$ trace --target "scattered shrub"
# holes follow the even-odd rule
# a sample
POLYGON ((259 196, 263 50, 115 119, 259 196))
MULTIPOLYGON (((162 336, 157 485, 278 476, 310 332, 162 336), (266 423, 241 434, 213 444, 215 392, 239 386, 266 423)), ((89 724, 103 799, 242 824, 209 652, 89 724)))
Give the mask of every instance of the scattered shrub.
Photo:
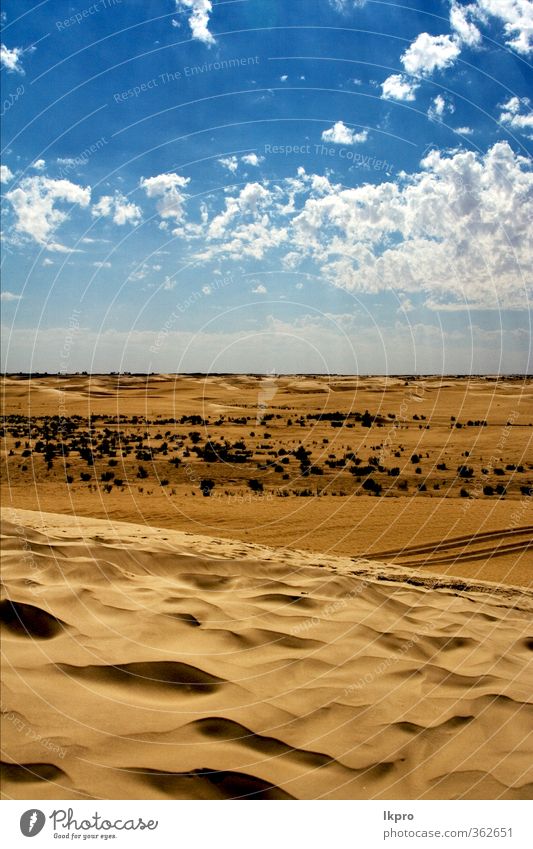
POLYGON ((256 479, 249 479, 248 484, 249 488, 254 492, 263 492, 264 488, 262 482, 256 479))
POLYGON ((208 497, 211 495, 211 492, 215 485, 215 482, 211 479, 203 479, 200 483, 200 488, 202 492, 203 496, 208 497))

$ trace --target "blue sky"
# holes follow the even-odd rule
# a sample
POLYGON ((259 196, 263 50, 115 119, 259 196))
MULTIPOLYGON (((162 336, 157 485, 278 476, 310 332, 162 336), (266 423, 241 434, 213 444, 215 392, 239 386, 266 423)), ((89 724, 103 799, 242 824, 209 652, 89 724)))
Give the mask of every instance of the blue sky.
POLYGON ((396 3, 371 0, 230 0, 108 0, 28 3, 5 0, 2 28, 3 366, 5 370, 379 372, 522 372, 530 370, 531 224, 531 77, 533 5, 529 0, 443 0, 396 3))

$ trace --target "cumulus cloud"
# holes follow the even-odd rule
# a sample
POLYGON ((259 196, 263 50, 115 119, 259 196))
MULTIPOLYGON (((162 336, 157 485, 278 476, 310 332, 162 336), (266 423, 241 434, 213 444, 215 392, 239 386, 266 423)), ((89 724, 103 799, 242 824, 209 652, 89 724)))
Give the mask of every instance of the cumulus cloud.
POLYGON ((34 241, 50 250, 65 252, 70 250, 59 243, 50 242, 50 238, 60 225, 68 219, 68 213, 57 208, 56 204, 61 202, 84 208, 90 204, 91 188, 82 187, 67 180, 55 180, 40 176, 24 178, 18 187, 5 194, 15 213, 16 219, 14 227, 15 232, 31 237, 34 241))
POLYGON ((44 159, 39 159, 32 163, 31 167, 33 170, 42 171, 45 169, 46 164, 44 159))
POLYGON ((158 200, 156 207, 162 219, 174 219, 176 224, 181 223, 184 218, 184 213, 183 206, 187 196, 183 191, 190 181, 190 178, 186 178, 175 173, 170 172, 161 174, 150 178, 141 178, 140 185, 145 191, 149 198, 157 198, 158 200))
POLYGON ((268 290, 267 289, 263 284, 259 283, 256 287, 252 288, 251 292, 254 294, 266 294, 268 290))
POLYGON ((13 179, 13 174, 7 165, 0 165, 0 183, 6 183, 13 179))
POLYGON ((366 4, 367 0, 328 0, 330 6, 334 9, 339 12, 346 12, 354 8, 362 8, 366 4))
POLYGON ((335 144, 352 145, 359 143, 364 143, 368 137, 368 132, 364 130, 358 133, 348 127, 341 121, 338 121, 331 127, 323 132, 321 137, 324 142, 330 142, 335 144))
POLYGON ((480 32, 476 25, 472 22, 471 18, 476 16, 477 10, 476 4, 460 5, 456 0, 452 0, 450 11, 450 24, 460 42, 470 47, 476 47, 481 43, 482 37, 480 32))
POLYGON ((523 277, 529 266, 530 219, 533 214, 533 175, 528 160, 515 154, 507 143, 496 143, 484 156, 462 151, 447 156, 433 150, 424 161, 422 170, 399 181, 338 190, 322 198, 309 198, 293 220, 290 235, 291 247, 319 263, 322 271, 343 288, 365 291, 400 288, 406 292, 416 291, 439 292, 491 306, 523 300, 525 286, 532 283, 523 277))
POLYGON ((0 297, 1 302, 14 302, 19 301, 22 297, 22 295, 18 294, 6 290, 1 292, 0 297))
POLYGON ((264 156, 258 156, 255 152, 251 152, 251 153, 243 155, 240 160, 244 163, 254 167, 258 167, 264 160, 264 156))
POLYGON ((416 92, 419 87, 417 83, 401 74, 395 74, 388 77, 382 84, 382 98, 387 99, 392 99, 402 101, 414 101, 416 92))
POLYGON ((452 113, 455 111, 455 107, 452 101, 447 98, 443 95, 439 94, 433 100, 428 110, 428 116, 430 120, 441 121, 446 113, 452 113))
POLYGON ((126 197, 119 192, 117 190, 113 196, 108 195, 102 196, 92 209, 93 216, 98 217, 111 217, 114 223, 120 226, 130 223, 134 225, 140 221, 141 217, 141 209, 133 203, 128 201, 126 197))
POLYGON ((237 157, 233 155, 234 156, 220 158, 217 160, 219 164, 232 173, 236 173, 238 166, 238 161, 237 157))
POLYGON ((475 4, 477 13, 482 20, 486 20, 487 15, 494 16, 503 24, 504 32, 507 37, 506 44, 520 54, 529 55, 533 50, 533 3, 529 0, 476 0, 475 4))
POLYGON ((264 160, 264 156, 259 156, 254 152, 240 156, 240 159, 234 155, 227 157, 223 157, 217 160, 220 165, 221 165, 233 174, 237 172, 239 166, 239 162, 255 167, 258 167, 264 160))
POLYGON ((17 47, 10 49, 5 45, 1 43, 0 48, 0 67, 7 69, 10 72, 15 72, 23 75, 25 73, 21 63, 21 59, 24 52, 23 48, 17 47))
POLYGON ((189 24, 193 38, 200 41, 205 44, 210 45, 214 44, 215 40, 208 27, 209 23, 210 15, 212 11, 212 4, 211 0, 176 0, 176 7, 178 11, 185 11, 190 12, 189 19, 189 24))
POLYGON ((239 193, 238 197, 231 197, 226 199, 225 209, 212 220, 208 228, 208 236, 212 239, 217 239, 226 236, 229 227, 238 215, 247 215, 256 216, 260 213, 270 204, 272 199, 269 191, 258 182, 247 184, 239 193))
POLYGON ((196 255, 197 260, 206 260, 222 255, 235 259, 243 257, 248 257, 261 260, 267 252, 281 245, 287 238, 286 228, 274 225, 270 211, 274 206, 274 194, 266 187, 257 182, 249 183, 234 196, 226 198, 224 209, 205 224, 205 228, 200 228, 198 235, 207 242, 207 247, 196 255))
POLYGON ((513 96, 506 102, 500 105, 502 111, 499 117, 499 122, 507 126, 512 130, 525 133, 529 138, 533 138, 533 113, 530 100, 526 97, 520 98, 513 96))
POLYGON ((533 214, 533 174, 529 160, 514 153, 506 142, 497 143, 483 155, 468 151, 441 152, 435 149, 422 161, 420 171, 402 175, 396 180, 347 188, 299 168, 296 176, 272 187, 250 182, 244 189, 225 199, 225 208, 204 225, 201 238, 205 246, 196 258, 208 260, 221 255, 237 261, 245 257, 262 260, 268 252, 289 246, 281 262, 290 271, 310 262, 333 284, 351 291, 371 292, 389 290, 403 293, 405 300, 413 293, 423 293, 436 304, 472 304, 479 308, 517 308, 527 303, 526 290, 532 286, 528 273, 530 258, 530 221, 533 214))
POLYGON ((107 261, 95 261, 92 266, 98 269, 103 269, 101 268, 107 269, 112 267, 111 263, 107 261))
POLYGON ((471 127, 467 126, 462 126, 455 128, 455 132, 461 135, 468 136, 468 135, 472 135, 474 131, 471 127))
POLYGON ((451 66, 460 54, 460 48, 450 35, 432 36, 425 32, 420 34, 404 53, 401 58, 403 66, 408 73, 420 76, 428 76, 436 70, 442 70, 451 66))

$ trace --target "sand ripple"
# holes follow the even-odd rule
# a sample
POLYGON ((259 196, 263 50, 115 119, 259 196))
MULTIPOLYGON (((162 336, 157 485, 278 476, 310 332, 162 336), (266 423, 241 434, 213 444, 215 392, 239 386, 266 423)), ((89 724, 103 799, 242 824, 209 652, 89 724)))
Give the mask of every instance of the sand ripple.
POLYGON ((279 550, 127 524, 7 509, 4 526, 4 598, 0 606, 4 651, 3 738, 4 742, 3 785, 7 798, 191 798, 195 799, 436 798, 533 798, 532 667, 531 593, 479 583, 473 586, 380 563, 279 550))

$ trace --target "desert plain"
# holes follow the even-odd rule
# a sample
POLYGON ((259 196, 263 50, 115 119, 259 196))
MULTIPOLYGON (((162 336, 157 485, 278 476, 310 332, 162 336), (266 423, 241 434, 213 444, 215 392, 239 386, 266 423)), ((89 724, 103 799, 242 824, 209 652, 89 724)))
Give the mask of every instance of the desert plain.
POLYGON ((532 652, 533 398, 531 379, 523 377, 375 377, 276 375, 76 375, 8 375, 3 378, 2 500, 3 508, 3 792, 5 798, 306 799, 533 798, 532 652))

